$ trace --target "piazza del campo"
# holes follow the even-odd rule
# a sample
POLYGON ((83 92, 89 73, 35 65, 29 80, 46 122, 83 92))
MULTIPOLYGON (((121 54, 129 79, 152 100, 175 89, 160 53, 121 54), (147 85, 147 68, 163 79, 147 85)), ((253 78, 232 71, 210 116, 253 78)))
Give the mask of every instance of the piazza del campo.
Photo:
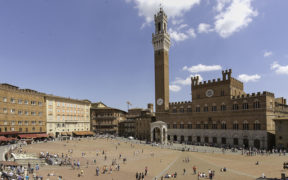
POLYGON ((128 111, 108 106, 103 102, 93 102, 88 99, 76 99, 54 95, 30 89, 22 89, 15 84, 5 83, 0 84, 0 171, 2 179, 67 180, 79 179, 120 180, 161 180, 168 179, 191 180, 207 179, 224 180, 269 180, 286 180, 288 165, 287 151, 288 147, 288 106, 285 97, 278 97, 272 92, 262 92, 248 93, 244 92, 244 83, 233 77, 232 69, 225 69, 214 79, 202 82, 200 76, 194 76, 190 78, 191 98, 180 102, 170 102, 169 89, 169 67, 169 51, 171 47, 168 18, 165 12, 165 8, 160 7, 154 17, 154 31, 152 35, 152 43, 154 50, 154 64, 155 102, 147 104, 147 108, 129 108, 130 102, 128 102, 128 111))

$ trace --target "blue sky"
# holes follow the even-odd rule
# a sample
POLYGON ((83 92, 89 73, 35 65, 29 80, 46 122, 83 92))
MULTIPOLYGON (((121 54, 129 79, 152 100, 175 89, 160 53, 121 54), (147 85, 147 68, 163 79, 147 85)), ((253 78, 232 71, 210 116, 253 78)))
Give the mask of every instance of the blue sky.
POLYGON ((172 45, 170 49, 170 101, 187 101, 191 99, 189 77, 199 75, 205 80, 221 77, 221 69, 231 68, 233 72, 232 76, 245 82, 245 91, 249 93, 261 91, 267 91, 274 92, 277 97, 283 96, 287 99, 288 85, 288 45, 287 0, 139 0, 28 0, 22 1, 18 0, 4 1, 0 2, 0 61, 1 65, 0 82, 13 84, 22 88, 29 88, 50 94, 80 99, 88 99, 94 102, 101 101, 110 106, 127 110, 126 101, 130 101, 134 107, 146 107, 146 103, 154 103, 154 70, 153 47, 151 41, 154 30, 153 21, 153 15, 159 8, 160 2, 169 17, 169 30, 172 41, 172 45))

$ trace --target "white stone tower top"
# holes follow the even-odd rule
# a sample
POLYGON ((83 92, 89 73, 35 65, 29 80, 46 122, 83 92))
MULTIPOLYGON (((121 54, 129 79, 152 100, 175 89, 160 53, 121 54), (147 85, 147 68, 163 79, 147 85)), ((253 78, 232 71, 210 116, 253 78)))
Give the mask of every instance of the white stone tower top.
POLYGON ((170 37, 168 33, 167 32, 167 25, 168 20, 167 16, 161 7, 160 10, 157 14, 154 15, 155 29, 155 35, 153 32, 152 36, 152 40, 154 48, 154 51, 163 50, 169 51, 170 45, 170 37))

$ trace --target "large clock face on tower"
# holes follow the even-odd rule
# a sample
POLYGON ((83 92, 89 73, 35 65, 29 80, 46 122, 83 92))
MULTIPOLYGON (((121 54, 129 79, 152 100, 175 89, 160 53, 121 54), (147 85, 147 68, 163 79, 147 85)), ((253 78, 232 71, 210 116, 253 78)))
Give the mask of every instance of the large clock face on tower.
POLYGON ((208 89, 206 92, 206 96, 208 97, 212 97, 214 95, 214 91, 212 89, 208 89))
POLYGON ((161 106, 163 103, 163 99, 162 98, 158 98, 157 101, 157 105, 161 106))

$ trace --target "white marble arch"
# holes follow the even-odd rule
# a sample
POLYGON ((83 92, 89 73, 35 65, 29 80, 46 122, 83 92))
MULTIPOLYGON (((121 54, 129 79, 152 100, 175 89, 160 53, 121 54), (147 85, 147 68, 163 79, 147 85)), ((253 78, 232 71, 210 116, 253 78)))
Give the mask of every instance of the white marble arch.
POLYGON ((158 121, 154 122, 150 124, 151 126, 150 132, 151 134, 151 142, 154 142, 155 137, 153 136, 155 135, 156 137, 156 133, 154 134, 154 131, 158 130, 157 131, 161 134, 157 135, 160 136, 159 140, 161 140, 157 143, 166 144, 167 144, 167 137, 168 131, 167 124, 165 122, 161 121, 158 121))

